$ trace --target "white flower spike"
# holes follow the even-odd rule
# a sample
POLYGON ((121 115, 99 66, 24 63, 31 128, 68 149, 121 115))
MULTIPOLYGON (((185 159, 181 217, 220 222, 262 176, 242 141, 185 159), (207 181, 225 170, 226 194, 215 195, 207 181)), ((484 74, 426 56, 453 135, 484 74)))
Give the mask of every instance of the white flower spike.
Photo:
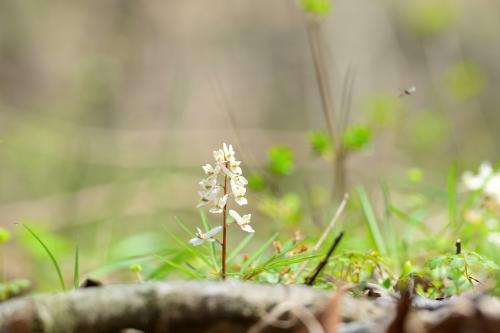
MULTIPOLYGON (((201 189, 199 193, 200 200, 196 208, 200 208, 209 205, 209 212, 215 214, 219 214, 227 212, 229 202, 231 197, 238 206, 247 205, 248 201, 246 197, 246 187, 248 183, 247 179, 242 175, 241 161, 236 160, 235 151, 232 145, 223 143, 222 148, 213 151, 214 164, 206 164, 202 166, 205 176, 199 183, 201 189)), ((206 240, 212 240, 210 233, 213 230, 217 232, 224 229, 227 225, 226 214, 223 214, 223 226, 217 227, 204 234, 199 228, 195 238, 189 241, 193 246, 197 246, 201 244, 206 240)), ((229 210, 229 215, 233 217, 242 230, 248 232, 254 232, 254 229, 250 226, 251 214, 246 214, 241 216, 234 210, 229 210)), ((225 252, 225 245, 223 240, 222 247, 225 252)))
POLYGON ((229 210, 229 215, 233 217, 238 225, 240 226, 242 230, 248 232, 252 233, 256 231, 248 224, 251 222, 251 214, 247 214, 243 215, 243 217, 238 214, 235 210, 229 210))

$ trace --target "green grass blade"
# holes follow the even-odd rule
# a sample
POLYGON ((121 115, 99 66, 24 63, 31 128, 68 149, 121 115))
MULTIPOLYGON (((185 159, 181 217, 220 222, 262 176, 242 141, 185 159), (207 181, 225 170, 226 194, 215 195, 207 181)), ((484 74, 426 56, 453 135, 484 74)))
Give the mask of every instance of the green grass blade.
MULTIPOLYGON (((209 242, 209 245, 211 257, 213 261, 213 263, 216 269, 216 272, 219 272, 219 267, 217 261, 215 246, 215 242, 209 242)), ((210 226, 207 219, 206 215, 202 209, 200 209, 200 217, 201 219, 206 232, 210 231, 210 226)))
POLYGON ((178 264, 168 259, 163 258, 159 256, 157 256, 158 259, 171 266, 175 268, 180 271, 181 271, 195 279, 200 279, 204 277, 196 273, 196 271, 194 271, 188 268, 178 264))
POLYGON ((401 263, 399 249, 397 240, 396 235, 396 229, 394 224, 393 219, 392 213, 390 209, 392 205, 391 201, 390 190, 386 182, 381 185, 382 196, 383 194, 384 210, 384 226, 385 232, 389 239, 389 247, 391 254, 395 259, 395 261, 399 264, 401 263))
POLYGON ((78 289, 79 287, 79 248, 77 245, 75 250, 74 269, 74 280, 73 278, 74 285, 74 289, 78 289))
POLYGON ((253 237, 255 233, 251 233, 247 235, 237 246, 229 255, 227 261, 227 263, 230 263, 249 242, 253 237))
POLYGON ((187 252, 193 256, 198 258, 204 262, 208 266, 213 268, 212 265, 211 261, 208 259, 203 255, 194 249, 193 248, 187 241, 184 241, 180 239, 173 233, 165 227, 164 228, 165 232, 183 249, 187 252))
POLYGON ((51 260, 54 267, 58 276, 61 287, 64 291, 66 289, 61 269, 55 257, 50 250, 35 232, 25 224, 21 224, 38 242, 44 249, 48 255, 51 260))
POLYGON ((412 227, 415 228, 419 228, 421 232, 426 233, 430 233, 432 232, 431 228, 430 228, 417 218, 408 214, 397 208, 393 206, 392 206, 388 208, 393 214, 404 222, 408 224, 412 227))
POLYGON ((175 216, 174 218, 176 222, 188 235, 192 236, 194 235, 193 231, 192 231, 183 223, 178 219, 179 218, 175 216))
POLYGON ((386 254, 386 247, 381 233, 378 225, 371 205, 365 190, 362 186, 358 186, 356 189, 362 208, 368 228, 371 237, 375 245, 378 252, 382 254, 386 254))
POLYGON ((272 243, 278 237, 279 233, 276 233, 273 235, 262 245, 253 253, 242 267, 239 273, 243 273, 246 268, 257 259, 262 255, 262 254, 272 243))

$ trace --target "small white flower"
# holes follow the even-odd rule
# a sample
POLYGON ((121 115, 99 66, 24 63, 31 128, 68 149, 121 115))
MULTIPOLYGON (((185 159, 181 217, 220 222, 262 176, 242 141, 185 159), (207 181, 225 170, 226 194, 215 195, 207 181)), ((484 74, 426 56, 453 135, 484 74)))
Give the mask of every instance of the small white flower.
POLYGON ((221 191, 221 187, 216 186, 206 191, 202 191, 198 192, 198 193, 200 197, 200 201, 196 207, 199 208, 204 206, 211 202, 213 202, 217 200, 219 192, 221 191))
POLYGON ((205 241, 214 241, 213 237, 223 229, 222 226, 217 226, 205 233, 203 233, 201 229, 197 228, 197 232, 195 237, 189 240, 189 243, 194 246, 196 246, 200 245, 205 241))
POLYGON ((223 150, 220 149, 218 150, 213 151, 213 155, 214 159, 217 164, 220 164, 225 162, 224 154, 223 150))
POLYGON ((248 200, 244 197, 246 193, 246 188, 243 186, 239 185, 232 179, 231 178, 230 183, 231 189, 235 202, 240 205, 244 205, 248 204, 248 200))
POLYGON ((242 170, 240 166, 241 162, 234 159, 230 159, 232 160, 229 160, 228 168, 232 173, 236 175, 240 175, 242 174, 242 170))
POLYGON ((218 214, 223 212, 224 208, 226 205, 228 197, 228 195, 227 194, 220 198, 219 198, 215 201, 214 202, 214 207, 210 208, 209 212, 211 213, 218 214))
POLYGON ((232 172, 226 167, 223 165, 221 165, 222 170, 224 174, 230 178, 230 179, 236 183, 241 186, 245 186, 248 184, 248 180, 243 176, 241 174, 237 174, 232 172))
POLYGON ((256 231, 248 224, 251 222, 251 214, 246 214, 242 216, 241 216, 234 210, 229 210, 229 215, 233 217, 236 222, 240 227, 243 231, 250 232, 252 233, 256 231))
POLYGON ((208 191, 212 189, 217 186, 217 178, 212 176, 201 180, 199 183, 199 184, 204 190, 208 191))
POLYGON ((202 168, 204 171, 206 175, 210 176, 217 175, 220 171, 220 166, 216 165, 215 168, 211 165, 209 164, 205 164, 207 165, 202 166, 202 168))
POLYGON ((228 147, 226 143, 223 143, 223 150, 226 161, 228 161, 232 159, 234 159, 235 152, 231 144, 228 147))
POLYGON ((488 180, 493 174, 493 168, 489 162, 484 162, 480 165, 478 174, 476 175, 469 171, 465 172, 462 176, 462 181, 464 185, 467 189, 471 191, 475 191, 481 189, 485 185, 488 180))

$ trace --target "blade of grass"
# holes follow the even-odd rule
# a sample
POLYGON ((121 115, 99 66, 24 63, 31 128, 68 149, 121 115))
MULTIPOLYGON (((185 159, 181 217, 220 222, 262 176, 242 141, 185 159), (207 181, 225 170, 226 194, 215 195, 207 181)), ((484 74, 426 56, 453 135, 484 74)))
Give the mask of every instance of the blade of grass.
POLYGON ((362 208, 371 238, 375 245, 378 252, 382 254, 386 254, 386 247, 381 233, 378 225, 371 205, 365 190, 362 186, 358 186, 356 189, 362 208))
POLYGON ((252 278, 264 271, 268 271, 273 269, 277 269, 283 267, 288 267, 292 265, 320 257, 320 255, 316 254, 305 253, 297 255, 290 257, 285 257, 287 252, 281 252, 283 253, 276 254, 272 256, 265 261, 261 263, 254 268, 250 269, 242 278, 247 280, 252 278))
POLYGON ((74 280, 73 278, 74 285, 74 289, 78 289, 79 287, 79 248, 77 245, 75 250, 74 269, 74 280))
POLYGON ((393 220, 392 213, 390 209, 392 205, 391 200, 390 191, 389 187, 385 181, 381 185, 381 190, 383 198, 384 208, 384 227, 385 231, 388 236, 390 246, 389 246, 391 254, 394 258, 399 265, 401 263, 398 242, 397 242, 395 226, 393 220))
POLYGON ((165 227, 164 228, 165 232, 183 249, 187 252, 191 254, 191 255, 200 259, 206 264, 211 267, 214 268, 212 265, 211 261, 197 251, 192 248, 192 247, 182 240, 178 238, 178 237, 165 227))
MULTIPOLYGON (((168 273, 172 270, 172 266, 163 262, 162 264, 156 265, 154 269, 146 276, 145 280, 156 280, 165 278, 168 273)), ((167 257, 170 261, 177 262, 183 262, 186 258, 186 253, 181 251, 182 252, 173 252, 167 253, 163 256, 158 253, 155 254, 155 259, 159 257, 166 259, 167 257)))
POLYGON ((227 261, 228 265, 239 253, 249 242, 252 238, 254 234, 252 233, 250 233, 243 239, 229 255, 227 261))
POLYGON ((264 251, 271 245, 274 240, 278 237, 279 233, 276 233, 273 235, 263 244, 255 251, 243 265, 241 269, 240 268, 240 273, 243 273, 246 268, 254 261, 261 256, 264 251))
POLYGON ((404 222, 408 224, 413 228, 418 227, 424 234, 427 233, 432 232, 432 231, 428 226, 423 223, 417 218, 408 214, 405 212, 393 206, 389 207, 390 212, 400 219, 404 222))
POLYGON ((193 236, 193 232, 183 223, 179 220, 177 216, 174 217, 174 218, 176 222, 188 235, 193 236))
POLYGON ((175 268, 189 275, 194 278, 199 279, 204 277, 197 274, 196 275, 197 272, 178 264, 170 260, 157 256, 158 259, 175 268))
MULTIPOLYGON (((211 257, 214 265, 216 269, 216 272, 219 272, 219 268, 217 259, 216 254, 215 246, 215 242, 209 242, 209 245, 211 257)), ((206 232, 210 231, 210 224, 209 226, 208 220, 204 211, 200 209, 200 217, 201 219, 206 232)))
POLYGON ((44 249, 48 255, 56 271, 61 287, 63 291, 66 289, 61 269, 55 257, 48 247, 46 245, 36 233, 30 228, 26 225, 25 224, 21 224, 38 242, 44 249))

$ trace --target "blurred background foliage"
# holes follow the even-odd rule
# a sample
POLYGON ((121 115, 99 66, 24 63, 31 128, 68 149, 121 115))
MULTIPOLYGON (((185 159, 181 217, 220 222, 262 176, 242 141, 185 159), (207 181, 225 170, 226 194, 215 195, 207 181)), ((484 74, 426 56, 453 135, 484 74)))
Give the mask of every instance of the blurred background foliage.
MULTIPOLYGON (((164 225, 179 232, 175 217, 192 227, 200 221, 195 207, 197 182, 202 175, 200 166, 211 159, 211 152, 225 141, 234 144, 249 179, 250 207, 258 237, 266 238, 278 230, 287 238, 299 229, 307 237, 321 232, 338 204, 331 166, 336 157, 322 113, 308 43, 304 14, 319 16, 334 108, 343 131, 340 137, 342 148, 350 154, 345 162, 347 189, 362 184, 367 188, 378 218, 382 221, 391 215, 410 224, 399 234, 397 226, 383 225, 384 237, 393 233, 402 238, 404 253, 418 252, 427 240, 438 254, 451 245, 445 241, 418 238, 434 225, 447 225, 440 209, 447 207, 446 181, 450 163, 455 162, 459 171, 475 168, 482 160, 498 161, 500 134, 500 96, 497 91, 500 79, 500 2, 492 0, 383 0, 371 1, 349 0, 253 1, 215 0, 209 4, 196 1, 116 1, 48 2, 5 0, 0 2, 0 242, 2 279, 29 278, 38 289, 55 289, 55 276, 43 247, 15 223, 27 223, 57 256, 64 271, 71 272, 75 246, 80 248, 81 274, 135 282, 142 269, 129 269, 141 255, 175 247, 162 233, 164 225), (385 194, 390 193, 392 212, 384 211, 385 194), (418 88, 409 96, 404 91, 414 86, 418 88)), ((371 246, 366 237, 361 204, 352 199, 340 226, 350 231, 346 250, 368 250, 371 246)), ((470 240, 492 255, 498 251, 495 245, 481 245, 469 230, 470 240)), ((143 273, 164 276, 145 260, 143 273)), ((499 227, 490 223, 482 232, 499 227)), ((176 253, 178 261, 186 254, 176 253)))

